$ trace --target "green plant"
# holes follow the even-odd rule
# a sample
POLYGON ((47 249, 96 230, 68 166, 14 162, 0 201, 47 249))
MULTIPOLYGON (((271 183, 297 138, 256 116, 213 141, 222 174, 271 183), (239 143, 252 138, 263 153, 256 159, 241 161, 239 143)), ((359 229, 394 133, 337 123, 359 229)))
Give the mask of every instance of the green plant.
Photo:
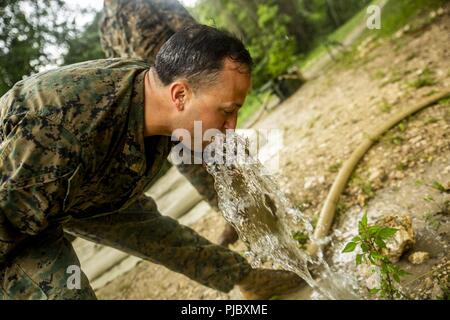
POLYGON ((328 170, 329 172, 333 173, 337 173, 342 165, 342 162, 339 161, 329 167, 328 170))
POLYGON ((340 199, 336 205, 336 217, 339 217, 346 212, 348 208, 346 204, 342 201, 340 201, 340 199))
POLYGON ((437 230, 438 230, 441 225, 440 221, 437 219, 433 213, 430 213, 426 214, 424 218, 425 218, 425 222, 427 223, 429 227, 436 231, 437 230))
POLYGON ((407 123, 405 120, 401 121, 397 126, 398 130, 401 132, 405 132, 407 123))
POLYGON ((375 191, 370 181, 369 181, 364 177, 356 173, 354 173, 350 181, 350 185, 358 188, 360 191, 364 196, 366 200, 369 200, 373 198, 375 194, 375 191))
MULTIPOLYGON (((448 98, 444 98, 439 101, 440 104, 449 106, 450 104, 450 97, 446 97, 448 98)), ((449 73, 450 75, 450 72, 449 73)))
POLYGON ((380 37, 387 37, 391 36, 400 29, 412 21, 413 19, 421 14, 439 7, 445 4, 447 0, 388 0, 382 11, 382 28, 378 30, 367 30, 366 33, 375 34, 380 37))
POLYGON ((388 132, 383 136, 382 140, 386 142, 391 145, 402 145, 405 139, 404 138, 402 132, 398 133, 394 132, 388 132))
POLYGON ((431 187, 432 187, 439 191, 444 193, 447 192, 447 189, 439 182, 435 180, 434 182, 433 180, 431 187))
POLYGON ((388 100, 382 99, 384 100, 380 103, 379 107, 380 111, 387 113, 389 113, 392 109, 392 105, 388 102, 386 101, 388 100))
POLYGON ((396 165, 396 169, 400 171, 404 171, 408 168, 408 164, 406 163, 401 162, 396 165))
POLYGON ((309 240, 309 237, 307 233, 305 232, 298 231, 294 233, 293 234, 292 236, 294 240, 295 240, 299 243, 301 248, 305 248, 305 246, 309 240))
POLYGON ((439 121, 440 120, 434 117, 429 117, 425 122, 425 124, 430 124, 435 123, 439 121))
POLYGON ((418 89, 427 86, 432 86, 436 84, 435 73, 434 71, 427 68, 423 70, 423 71, 416 80, 410 83, 410 84, 413 88, 418 89))
POLYGON ((367 214, 366 211, 358 224, 358 235, 353 238, 345 247, 342 252, 344 253, 353 252, 359 245, 361 252, 356 255, 355 261, 357 265, 364 263, 373 266, 378 269, 380 277, 380 282, 379 287, 370 289, 369 294, 378 294, 381 298, 396 299, 400 299, 406 297, 399 287, 400 279, 408 273, 400 268, 389 260, 387 256, 383 254, 383 249, 386 248, 386 241, 396 234, 398 229, 375 225, 369 226, 367 220, 367 214))
POLYGON ((423 180, 419 179, 418 178, 415 182, 416 187, 417 186, 421 186, 425 184, 425 182, 423 180))

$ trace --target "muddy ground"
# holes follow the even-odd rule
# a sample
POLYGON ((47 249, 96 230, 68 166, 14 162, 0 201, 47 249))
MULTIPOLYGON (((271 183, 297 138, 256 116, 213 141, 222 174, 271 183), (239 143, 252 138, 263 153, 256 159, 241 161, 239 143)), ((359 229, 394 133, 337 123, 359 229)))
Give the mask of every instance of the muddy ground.
MULTIPOLYGON (((426 17, 388 39, 376 40, 369 38, 325 68, 287 100, 263 116, 254 128, 276 128, 284 130, 284 148, 281 154, 281 169, 278 177, 282 190, 287 193, 292 202, 314 221, 340 166, 366 134, 405 107, 433 94, 450 88, 450 6, 432 20, 426 17)), ((450 101, 447 99, 412 116, 384 135, 365 156, 341 198, 328 252, 328 259, 331 265, 347 271, 354 269, 351 255, 343 257, 339 252, 345 241, 355 234, 356 223, 366 206, 370 219, 387 214, 411 214, 416 232, 416 244, 399 262, 411 274, 406 281, 416 289, 415 298, 439 298, 448 283, 449 266, 446 259, 448 255, 450 194, 436 187, 436 182, 445 187, 450 184, 450 101), (406 258, 415 250, 430 252, 430 260, 420 265, 412 265, 406 258)), ((99 299, 241 299, 237 289, 226 295, 198 284, 181 275, 149 262, 141 262, 134 269, 97 291, 99 299)), ((215 213, 202 218, 192 228, 215 243, 225 223, 220 214, 215 213)), ((244 250, 241 243, 232 247, 238 251, 244 250)))

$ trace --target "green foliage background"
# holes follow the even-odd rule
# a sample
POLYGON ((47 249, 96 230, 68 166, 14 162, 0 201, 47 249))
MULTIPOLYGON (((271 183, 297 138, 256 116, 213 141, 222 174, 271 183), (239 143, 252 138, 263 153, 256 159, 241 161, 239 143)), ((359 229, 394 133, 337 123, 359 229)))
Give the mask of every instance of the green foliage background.
MULTIPOLYGON (((307 65, 325 51, 322 44, 326 38, 341 41, 364 17, 364 8, 374 0, 199 0, 196 5, 187 9, 199 22, 226 29, 240 37, 249 49, 255 62, 253 77, 253 88, 257 89, 272 79, 284 73, 292 67, 307 65)), ((75 14, 63 0, 2 0, 0 6, 0 96, 24 77, 40 71, 44 67, 68 64, 94 59, 104 58, 100 43, 98 26, 102 13, 93 14, 94 19, 83 28, 77 27, 73 18, 75 14), (58 49, 60 56, 55 57, 49 48, 58 49)), ((413 16, 418 14, 424 8, 448 2, 448 0, 389 0, 383 12, 383 27, 379 35, 389 34, 403 25, 413 16)), ((248 100, 260 105, 261 97, 256 97, 257 93, 253 92, 248 100)), ((255 110, 253 105, 248 109, 255 110)))

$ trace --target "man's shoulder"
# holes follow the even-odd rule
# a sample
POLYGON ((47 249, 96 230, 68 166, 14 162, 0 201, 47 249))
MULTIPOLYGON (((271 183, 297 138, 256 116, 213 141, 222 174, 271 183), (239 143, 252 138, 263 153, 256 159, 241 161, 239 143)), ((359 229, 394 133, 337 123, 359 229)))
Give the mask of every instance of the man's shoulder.
POLYGON ((66 91, 74 90, 74 84, 86 85, 90 83, 101 83, 114 85, 114 81, 120 81, 121 78, 132 76, 136 72, 140 72, 149 68, 149 65, 143 60, 131 58, 109 58, 105 59, 92 60, 64 66, 44 71, 30 76, 21 81, 17 82, 8 93, 20 94, 31 94, 36 93, 36 90, 40 90, 39 95, 56 92, 63 96, 66 91))
POLYGON ((71 90, 69 84, 78 83, 100 82, 113 83, 120 80, 122 78, 132 76, 134 72, 139 72, 148 69, 149 65, 142 60, 130 58, 110 58, 106 59, 92 60, 64 66, 51 70, 33 75, 22 81, 24 86, 35 85, 39 85, 46 89, 46 87, 61 87, 60 90, 71 90))
POLYGON ((149 68, 149 65, 143 60, 136 58, 107 58, 105 59, 91 60, 68 65, 60 67, 54 70, 56 74, 57 73, 72 72, 78 72, 84 73, 87 71, 94 72, 100 72, 108 70, 121 70, 140 69, 144 69, 149 68))
POLYGON ((61 67, 34 75, 16 84, 5 96, 0 99, 0 123, 4 123, 8 119, 15 115, 22 115, 31 113, 48 117, 64 126, 74 133, 79 138, 96 136, 98 132, 111 132, 107 128, 121 127, 126 120, 131 100, 135 93, 134 85, 135 79, 150 67, 144 61, 137 59, 128 59, 114 58, 88 61, 61 67))
POLYGON ((144 61, 137 59, 112 58, 88 61, 65 66, 33 75, 15 84, 1 99, 2 109, 10 114, 32 112, 58 113, 62 111, 67 115, 72 112, 76 114, 85 111, 95 113, 100 108, 113 104, 131 91, 134 81, 138 74, 150 68, 144 61))

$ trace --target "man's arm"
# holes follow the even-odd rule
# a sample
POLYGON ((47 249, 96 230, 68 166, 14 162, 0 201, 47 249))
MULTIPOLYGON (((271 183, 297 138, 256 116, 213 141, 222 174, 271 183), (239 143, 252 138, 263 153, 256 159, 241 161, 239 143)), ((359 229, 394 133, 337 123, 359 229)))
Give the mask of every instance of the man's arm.
POLYGON ((75 175, 79 174, 80 164, 80 146, 76 138, 60 124, 46 117, 28 113, 7 129, 3 128, 3 140, 0 145, 0 261, 21 241, 29 235, 35 235, 46 228, 54 220, 61 218, 68 205, 69 186, 75 175))

